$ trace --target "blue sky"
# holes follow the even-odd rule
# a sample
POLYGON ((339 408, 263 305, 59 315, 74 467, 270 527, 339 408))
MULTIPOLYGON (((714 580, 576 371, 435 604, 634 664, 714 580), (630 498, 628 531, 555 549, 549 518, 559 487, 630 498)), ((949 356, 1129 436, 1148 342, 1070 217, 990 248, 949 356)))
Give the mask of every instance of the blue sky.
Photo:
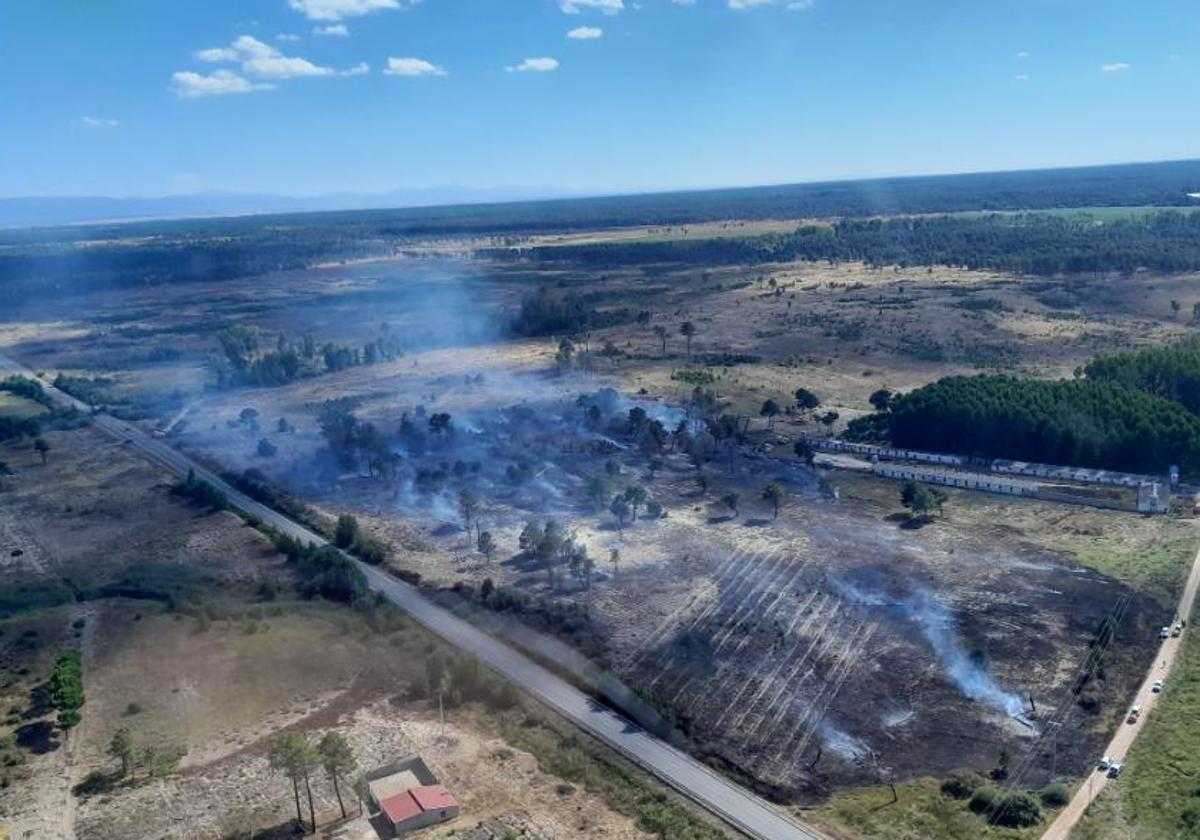
POLYGON ((1192 157, 1200 155, 1200 4, 1194 0, 423 0, 0 0, 0 195, 151 195, 216 189, 301 194, 460 185, 472 187, 536 186, 595 193, 1192 157))

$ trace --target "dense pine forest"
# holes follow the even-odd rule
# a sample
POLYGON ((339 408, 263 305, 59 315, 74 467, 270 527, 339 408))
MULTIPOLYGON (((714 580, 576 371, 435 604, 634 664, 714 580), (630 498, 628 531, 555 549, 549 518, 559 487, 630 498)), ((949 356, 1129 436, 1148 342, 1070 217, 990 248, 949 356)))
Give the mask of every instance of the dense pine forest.
POLYGON ((890 419, 891 440, 897 445, 908 448, 1140 472, 1163 472, 1171 465, 1179 465, 1185 473, 1200 472, 1200 420, 1176 403, 1114 384, 1084 380, 1045 381, 996 376, 946 378, 901 397, 893 407, 890 419))
POLYGON ((1139 472, 1160 472, 1175 464, 1192 477, 1200 472, 1200 337, 1191 337, 1168 347, 1100 356, 1079 372, 1087 377, 1061 381, 1028 380, 1005 376, 949 377, 895 398, 887 410, 852 421, 844 437, 869 442, 889 441, 902 447, 990 458, 1005 458, 1139 472))
MULTIPOLYGON (((829 225, 805 225, 792 233, 741 238, 718 238, 545 247, 520 256, 537 260, 572 262, 596 266, 656 263, 745 264, 799 260, 840 262, 861 261, 873 266, 901 266, 942 265, 1040 275, 1089 272, 1131 272, 1143 268, 1167 273, 1200 269, 1200 212, 1166 211, 1106 221, 1087 213, 1066 216, 1041 213, 922 217, 841 221, 829 225)), ((512 256, 511 252, 497 251, 495 257, 512 256)))
POLYGON ((1168 347, 1100 356, 1086 366, 1085 373, 1089 380, 1106 381, 1137 389, 1153 395, 1178 402, 1195 414, 1200 414, 1200 337, 1191 337, 1168 347))

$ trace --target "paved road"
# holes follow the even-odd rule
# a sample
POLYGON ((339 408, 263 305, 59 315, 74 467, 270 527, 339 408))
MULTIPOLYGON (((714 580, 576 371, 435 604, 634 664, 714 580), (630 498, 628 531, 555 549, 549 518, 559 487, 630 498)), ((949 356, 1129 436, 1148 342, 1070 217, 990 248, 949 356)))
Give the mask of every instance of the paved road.
MULTIPOLYGON (((762 799, 661 740, 614 711, 602 705, 523 654, 431 602, 418 589, 356 560, 371 586, 445 641, 469 652, 551 708, 745 834, 764 840, 825 840, 819 832, 784 815, 762 799)), ((320 543, 326 541, 310 530, 250 498, 164 442, 119 419, 103 414, 94 415, 96 425, 180 477, 189 471, 224 492, 234 507, 297 539, 320 543)), ((0 370, 35 379, 33 372, 0 353, 0 370)), ((43 383, 49 395, 59 403, 90 411, 89 406, 43 383)))
MULTIPOLYGON (((1142 714, 1137 724, 1122 723, 1108 745, 1105 754, 1123 762, 1134 741, 1141 731, 1161 695, 1151 692, 1153 681, 1164 680, 1164 692, 1172 691, 1168 676, 1182 645, 1183 637, 1172 637, 1163 641, 1152 665, 1130 705, 1142 705, 1142 714)), ((1078 789, 1072 799, 1042 836, 1042 840, 1066 840, 1089 806, 1110 782, 1122 784, 1122 779, 1110 780, 1105 773, 1094 769, 1090 776, 1078 789)), ((1200 551, 1198 551, 1179 603, 1177 617, 1185 619, 1191 616, 1200 583, 1200 551)), ((1195 631, 1189 622, 1183 636, 1195 631)))

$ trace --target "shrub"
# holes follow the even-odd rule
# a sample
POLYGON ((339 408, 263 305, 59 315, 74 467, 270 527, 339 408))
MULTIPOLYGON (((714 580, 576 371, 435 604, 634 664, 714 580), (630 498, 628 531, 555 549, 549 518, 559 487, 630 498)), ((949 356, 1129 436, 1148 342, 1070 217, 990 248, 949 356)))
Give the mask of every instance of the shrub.
POLYGON ((964 771, 951 774, 942 782, 940 789, 943 794, 952 798, 962 800, 970 798, 984 783, 984 779, 977 773, 964 771))
POLYGON ((990 785, 978 787, 971 796, 968 806, 971 811, 978 814, 987 813, 992 811, 996 808, 999 797, 998 791, 990 785))
POLYGON ((1041 795, 1042 802, 1048 806, 1053 807, 1061 807, 1065 805, 1070 801, 1071 795, 1070 789, 1064 783, 1053 783, 1042 790, 1041 795))
POLYGON ((1023 828, 1036 825, 1043 820, 1043 814, 1036 797, 1028 792, 1014 791, 1001 796, 998 809, 995 813, 993 819, 998 825, 1015 828, 1023 828))

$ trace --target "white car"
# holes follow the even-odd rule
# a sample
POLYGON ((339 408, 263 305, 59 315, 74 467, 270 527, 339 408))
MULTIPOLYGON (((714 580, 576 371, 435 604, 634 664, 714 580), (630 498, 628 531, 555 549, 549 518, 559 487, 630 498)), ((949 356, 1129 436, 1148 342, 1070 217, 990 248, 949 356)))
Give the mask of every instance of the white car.
POLYGON ((1171 629, 1169 626, 1165 626, 1160 629, 1159 636, 1159 640, 1165 640, 1171 637, 1171 629))
POLYGON ((1123 768, 1123 764, 1118 762, 1113 762, 1108 769, 1107 774, 1109 778, 1118 778, 1121 774, 1123 768))
POLYGON ((1116 762, 1111 756, 1105 755, 1099 761, 1096 768, 1101 771, 1105 771, 1116 762))
POLYGON ((1138 722, 1140 718, 1142 710, 1141 705, 1135 705, 1130 710, 1127 717, 1127 723, 1134 724, 1138 722))
POLYGON ((1163 690, 1164 684, 1163 680, 1159 679, 1154 681, 1151 688, 1152 693, 1159 693, 1163 690))

